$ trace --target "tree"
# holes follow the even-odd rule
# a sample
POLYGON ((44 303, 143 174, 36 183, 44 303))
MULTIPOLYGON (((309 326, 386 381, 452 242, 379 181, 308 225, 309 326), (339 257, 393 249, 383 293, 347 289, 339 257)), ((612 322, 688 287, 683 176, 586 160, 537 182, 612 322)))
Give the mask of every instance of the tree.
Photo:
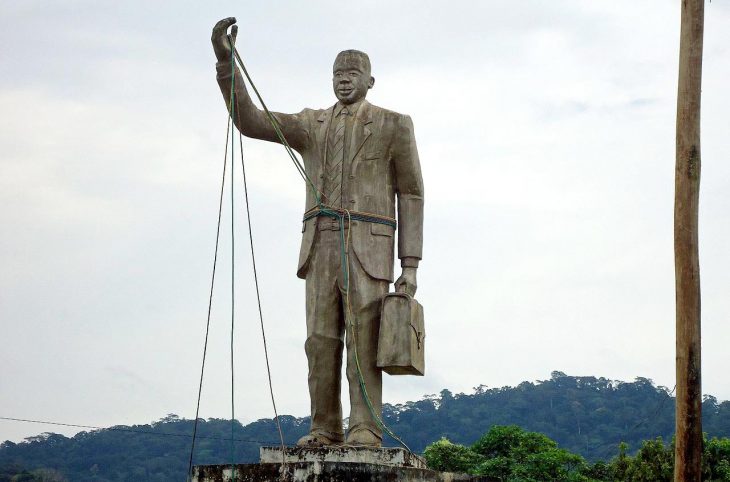
POLYGON ((539 433, 525 431, 519 427, 513 426, 495 426, 470 447, 454 444, 444 438, 428 446, 424 454, 429 465, 433 470, 460 472, 486 476, 505 481, 523 482, 542 481, 585 481, 590 480, 579 472, 585 467, 585 460, 580 456, 558 447, 554 441, 539 433))
POLYGON ((445 438, 441 438, 440 440, 429 445, 423 453, 429 467, 434 470, 445 472, 470 473, 476 465, 482 462, 484 458, 467 447, 458 444, 454 444, 445 438))

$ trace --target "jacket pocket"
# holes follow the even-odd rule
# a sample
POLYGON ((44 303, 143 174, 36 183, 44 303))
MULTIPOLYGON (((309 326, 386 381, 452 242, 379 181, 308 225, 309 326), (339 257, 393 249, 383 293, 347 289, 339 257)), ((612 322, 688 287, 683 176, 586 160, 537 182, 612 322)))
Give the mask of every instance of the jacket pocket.
POLYGON ((370 223, 370 231, 372 235, 378 236, 382 236, 393 237, 395 229, 389 225, 378 223, 370 223))
POLYGON ((364 161, 372 161, 377 160, 383 157, 383 155, 381 151, 367 151, 369 152, 364 152, 361 156, 361 160, 364 161))

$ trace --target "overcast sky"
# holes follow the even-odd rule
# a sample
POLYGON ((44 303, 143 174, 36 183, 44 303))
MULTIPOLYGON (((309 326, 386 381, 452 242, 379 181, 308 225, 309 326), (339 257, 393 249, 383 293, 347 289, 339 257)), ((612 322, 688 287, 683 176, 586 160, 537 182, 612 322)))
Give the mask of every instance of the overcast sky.
MULTIPOLYGON (((270 108, 286 112, 331 106, 331 64, 338 51, 353 47, 370 53, 376 83, 368 98, 375 104, 413 116, 426 189, 425 243, 417 296, 426 309, 427 376, 385 378, 384 399, 395 404, 447 389, 468 393, 479 384, 496 387, 549 378, 551 370, 630 381, 640 375, 670 388, 674 386, 674 282, 672 233, 676 91, 680 7, 678 1, 420 1, 320 2, 80 1, 45 2, 0 2, 0 416, 103 426, 151 422, 169 413, 194 417, 206 315, 227 115, 216 81, 209 31, 219 18, 236 15, 240 24, 238 47, 270 108)), ((295 277, 305 188, 281 146, 245 140, 255 242, 274 383, 280 414, 308 415, 303 282, 295 277)), ((730 6, 724 1, 707 2, 702 107, 701 249, 704 392, 729 400, 730 297, 730 134, 730 6)), ((243 423, 271 415, 244 223, 237 225, 236 413, 243 423)), ((203 417, 229 417, 230 230, 224 226, 201 413, 203 417)), ((47 430, 69 434, 77 430, 0 421, 0 440, 18 440, 47 430)), ((239 191, 237 220, 245 220, 239 191)))

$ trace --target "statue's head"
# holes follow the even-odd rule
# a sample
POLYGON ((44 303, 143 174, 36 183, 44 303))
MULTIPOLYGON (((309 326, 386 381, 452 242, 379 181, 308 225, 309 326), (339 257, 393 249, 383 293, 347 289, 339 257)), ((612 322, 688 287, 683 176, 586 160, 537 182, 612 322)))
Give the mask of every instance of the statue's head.
POLYGON ((333 68, 333 88, 336 96, 341 103, 348 105, 357 102, 365 98, 368 90, 372 88, 374 84, 374 79, 371 75, 371 66, 369 58, 366 53, 356 50, 346 50, 339 53, 335 60, 333 68))

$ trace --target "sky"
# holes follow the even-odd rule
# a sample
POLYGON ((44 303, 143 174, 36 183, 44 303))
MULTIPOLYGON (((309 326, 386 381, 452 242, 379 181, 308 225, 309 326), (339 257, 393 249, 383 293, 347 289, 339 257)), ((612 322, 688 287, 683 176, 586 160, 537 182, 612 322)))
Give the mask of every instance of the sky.
MULTIPOLYGON (((353 47, 370 53, 376 84, 367 97, 374 104, 412 116, 426 190, 425 240, 416 296, 425 307, 426 331, 426 377, 384 377, 384 401, 397 404, 448 389, 455 393, 549 379, 552 371, 630 381, 642 376, 670 389, 674 386, 674 294, 673 235, 674 144, 680 11, 679 1, 627 0, 600 2, 376 0, 343 6, 342 2, 40 1, 0 2, 0 353, 0 416, 99 426, 146 423, 173 413, 192 419, 195 414, 212 265, 227 113, 216 82, 210 30, 218 19, 236 15, 240 26, 237 46, 270 109, 285 112, 332 106, 331 68, 336 52, 353 47)), ((244 146, 255 245, 275 396, 280 414, 308 415, 303 282, 295 277, 305 188, 280 145, 245 139, 244 146)), ((706 4, 702 110, 702 174, 700 204, 704 392, 729 400, 730 220, 730 93, 730 5, 718 0, 706 4)), ((236 172, 235 415, 244 423, 272 416, 248 250, 240 172, 236 172)), ((226 203, 200 414, 204 418, 230 416, 230 208, 226 203)), ((46 431, 73 435, 78 429, 0 421, 0 440, 18 440, 46 431)))

